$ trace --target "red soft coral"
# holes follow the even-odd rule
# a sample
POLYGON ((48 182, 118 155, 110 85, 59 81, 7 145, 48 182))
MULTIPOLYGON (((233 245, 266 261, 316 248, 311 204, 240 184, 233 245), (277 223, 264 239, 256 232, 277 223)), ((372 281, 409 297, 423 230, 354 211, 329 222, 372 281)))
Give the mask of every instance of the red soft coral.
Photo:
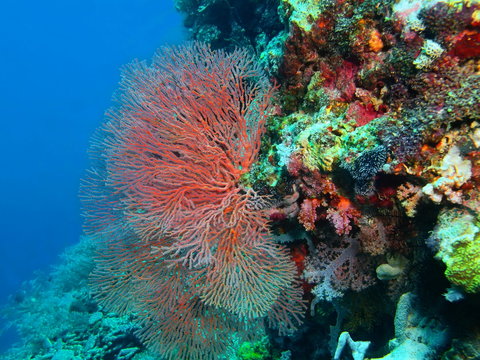
POLYGON ((319 199, 313 198, 315 199, 306 199, 302 202, 299 213, 298 218, 299 222, 302 223, 307 231, 313 231, 315 228, 315 223, 318 219, 317 213, 317 209, 323 204, 319 199))
POLYGON ((360 211, 355 208, 348 198, 339 195, 337 204, 327 210, 327 218, 332 224, 335 228, 336 233, 339 235, 348 235, 352 229, 352 223, 355 224, 358 222, 358 219, 361 215, 360 211))

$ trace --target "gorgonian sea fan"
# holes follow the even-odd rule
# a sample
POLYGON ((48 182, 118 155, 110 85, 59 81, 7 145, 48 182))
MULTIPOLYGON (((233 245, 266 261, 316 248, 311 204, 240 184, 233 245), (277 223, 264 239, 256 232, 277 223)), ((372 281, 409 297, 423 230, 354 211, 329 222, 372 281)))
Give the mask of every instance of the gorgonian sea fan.
POLYGON ((242 336, 252 332, 255 327, 262 326, 264 317, 282 333, 295 328, 301 321, 304 306, 296 279, 296 269, 286 249, 274 243, 269 236, 265 200, 252 189, 242 184, 241 178, 250 168, 257 156, 274 89, 245 49, 229 53, 213 50, 199 42, 184 46, 159 50, 150 66, 145 62, 135 62, 124 69, 117 107, 109 112, 106 123, 98 132, 91 150, 95 163, 83 185, 83 197, 87 232, 98 239, 100 255, 92 279, 95 295, 106 308, 121 313, 136 311, 142 323, 140 335, 144 341, 170 359, 213 359, 228 346, 232 333, 242 336))

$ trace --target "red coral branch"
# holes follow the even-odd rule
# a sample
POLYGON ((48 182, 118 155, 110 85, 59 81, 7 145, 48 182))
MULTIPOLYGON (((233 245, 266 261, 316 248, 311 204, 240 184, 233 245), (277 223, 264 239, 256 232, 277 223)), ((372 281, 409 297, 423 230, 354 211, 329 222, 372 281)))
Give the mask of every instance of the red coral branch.
POLYGON ((169 359, 195 359, 204 354, 213 359, 227 347, 230 337, 222 334, 234 331, 241 335, 245 325, 242 320, 249 319, 254 327, 261 323, 252 320, 268 315, 269 320, 275 319, 281 332, 294 328, 301 320, 304 305, 301 298, 301 290, 296 281, 296 268, 285 248, 274 244, 269 237, 265 200, 254 191, 241 185, 241 178, 250 168, 258 153, 273 90, 268 81, 245 51, 238 50, 230 54, 197 44, 163 50, 155 57, 152 66, 137 61, 124 69, 118 108, 109 112, 109 119, 92 148, 96 164, 84 186, 84 203, 86 208, 87 230, 99 237, 102 247, 98 265, 93 277, 96 296, 107 308, 123 313, 134 311, 141 315, 144 328, 139 335, 152 347, 159 350, 169 359))

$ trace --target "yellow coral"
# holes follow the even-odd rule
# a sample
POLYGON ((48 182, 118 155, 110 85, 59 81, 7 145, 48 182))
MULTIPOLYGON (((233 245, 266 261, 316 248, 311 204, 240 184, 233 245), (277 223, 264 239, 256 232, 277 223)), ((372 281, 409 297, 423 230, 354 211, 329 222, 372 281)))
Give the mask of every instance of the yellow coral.
POLYGON ((460 287, 466 291, 472 293, 480 291, 480 230, 474 216, 464 210, 455 209, 451 209, 442 212, 439 217, 438 223, 432 235, 439 240, 439 250, 435 257, 442 260, 446 266, 445 275, 451 283, 460 287))
POLYGON ((442 0, 444 1, 439 1, 445 3, 450 6, 454 8, 458 11, 462 11, 464 7, 469 7, 480 4, 480 0, 442 0))
POLYGON ((321 13, 321 0, 283 0, 282 5, 287 12, 290 13, 290 22, 295 24, 306 32, 311 32, 312 24, 317 20, 321 13))
POLYGON ((480 236, 477 235, 473 241, 459 243, 454 253, 446 264, 447 268, 445 274, 451 283, 462 287, 466 292, 473 293, 480 291, 480 236))

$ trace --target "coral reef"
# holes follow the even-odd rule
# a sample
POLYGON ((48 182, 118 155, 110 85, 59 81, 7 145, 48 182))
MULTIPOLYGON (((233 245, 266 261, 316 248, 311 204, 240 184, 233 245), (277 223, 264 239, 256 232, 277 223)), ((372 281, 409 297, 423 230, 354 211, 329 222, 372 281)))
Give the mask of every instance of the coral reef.
POLYGON ((94 267, 95 243, 91 238, 84 237, 79 244, 69 249, 63 254, 61 263, 45 274, 38 274, 37 278, 27 283, 11 298, 8 306, 5 310, 23 340, 0 358, 7 360, 30 359, 81 360, 79 359, 97 360, 111 358, 126 360, 153 360, 154 356, 149 354, 135 333, 140 328, 133 321, 134 315, 120 316, 116 314, 102 312, 90 291, 88 277, 94 267))
MULTIPOLYGON (((444 277, 458 289, 468 294, 478 293, 478 237, 477 233, 479 206, 479 119, 480 115, 478 39, 480 29, 478 19, 480 4, 476 1, 425 1, 403 0, 394 2, 282 0, 280 4, 281 15, 289 30, 283 48, 283 61, 274 75, 280 85, 279 110, 267 123, 269 139, 260 158, 255 184, 273 192, 293 183, 299 189, 297 220, 309 234, 309 252, 303 272, 304 279, 315 286, 306 292, 313 294, 312 307, 330 301, 337 313, 336 332, 355 315, 345 315, 341 308, 356 309, 348 303, 349 291, 358 292, 358 299, 367 288, 382 292, 394 303, 406 291, 421 291, 418 266, 432 266, 430 248, 445 267, 444 277), (342 268, 349 268, 348 275, 370 280, 357 288, 349 283, 349 277, 339 276, 342 268), (355 252, 339 238, 339 234, 355 241, 355 252), (381 282, 373 283, 372 268, 381 282)), ((271 220, 288 231, 292 220, 271 220)), ((369 351, 380 355, 381 351, 372 346, 369 351)))
MULTIPOLYGON (((94 303, 95 309, 80 321, 83 327, 91 316, 107 319, 110 310, 121 321, 131 321, 129 348, 153 348, 169 359, 211 359, 222 356, 232 359, 343 359, 351 353, 357 359, 453 359, 478 357, 480 292, 480 8, 479 0, 264 0, 175 0, 193 39, 209 43, 214 48, 245 48, 231 53, 210 50, 199 44, 157 56, 152 65, 137 62, 128 69, 122 84, 124 105, 111 116, 94 151, 99 155, 89 185, 87 222, 102 256, 92 274, 95 297, 81 300, 94 303), (122 318, 129 307, 139 313, 137 319, 122 318), (280 334, 264 326, 264 320, 280 334)), ((81 357, 75 348, 61 347, 81 357)))
POLYGON ((175 5, 178 10, 185 15, 184 24, 189 31, 192 39, 209 43, 214 48, 228 48, 241 47, 254 49, 258 51, 263 51, 271 40, 277 36, 283 29, 280 19, 277 13, 277 6, 276 1, 238 0, 231 0, 227 1, 219 0, 175 0, 175 5))
POLYGON ((343 237, 338 247, 328 247, 321 242, 311 257, 307 258, 305 269, 303 275, 308 282, 318 284, 311 290, 317 299, 312 304, 312 311, 317 301, 322 300, 331 301, 342 296, 345 291, 350 289, 356 291, 360 291, 372 285, 374 280, 369 272, 368 268, 370 264, 362 260, 360 253, 360 247, 358 241, 353 238, 343 237))
MULTIPOLYGON (((62 254, 61 261, 47 272, 37 274, 36 278, 23 284, 17 293, 11 296, 9 303, 1 312, 10 319, 10 326, 14 326, 19 333, 22 341, 0 356, 1 360, 16 360, 20 359, 43 360, 47 359, 58 360, 103 360, 107 359, 130 360, 151 360, 158 359, 158 354, 146 348, 139 337, 138 314, 133 313, 121 316, 117 313, 103 311, 91 294, 89 277, 95 265, 96 249, 96 241, 90 237, 83 237, 80 242, 62 254)), ((269 338, 259 330, 256 334, 257 342, 243 342, 238 338, 232 338, 232 346, 226 350, 226 356, 218 359, 231 360, 289 359, 280 352, 273 349, 269 338)))

